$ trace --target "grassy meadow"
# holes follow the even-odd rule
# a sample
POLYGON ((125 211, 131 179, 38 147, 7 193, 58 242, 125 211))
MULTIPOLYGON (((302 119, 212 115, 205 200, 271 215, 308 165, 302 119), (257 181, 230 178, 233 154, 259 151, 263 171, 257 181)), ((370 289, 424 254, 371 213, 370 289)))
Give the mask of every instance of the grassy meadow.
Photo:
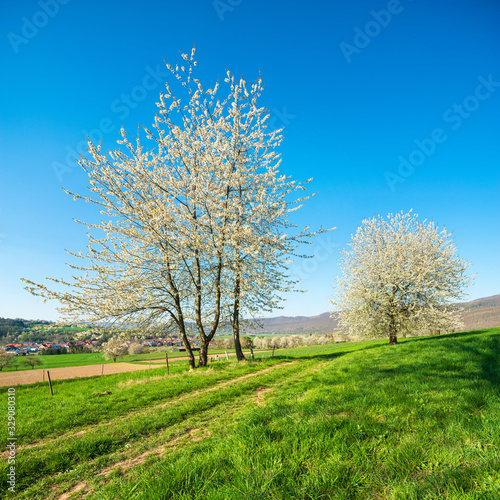
MULTIPOLYGON (((102 364, 113 363, 113 360, 106 360, 103 353, 97 352, 91 353, 66 354, 52 355, 37 355, 36 358, 40 360, 41 364, 34 367, 34 369, 47 369, 102 364)), ((137 363, 147 363, 151 360, 165 360, 165 351, 150 351, 152 352, 133 355, 128 354, 118 357, 116 362, 137 363)), ((32 367, 23 364, 24 357, 20 356, 14 358, 14 365, 9 367, 3 368, 2 372, 15 371, 32 370, 32 367)), ((168 351, 169 361, 178 358, 182 358, 187 356, 186 352, 180 352, 176 351, 172 352, 168 351)), ((225 350, 216 349, 209 350, 209 357, 217 354, 224 355, 225 350)), ((235 353, 234 349, 229 349, 226 351, 230 354, 235 353)), ((198 359, 198 351, 195 351, 195 358, 198 359)))
MULTIPOLYGON (((42 355, 37 355, 36 358, 42 363, 34 367, 34 369, 49 369, 62 367, 85 366, 113 362, 104 359, 103 353, 79 353, 77 354, 42 355)), ((14 360, 14 365, 7 368, 3 368, 2 372, 13 371, 32 370, 32 368, 23 364, 24 356, 17 356, 13 358, 14 360)))
MULTIPOLYGON (((133 363, 145 363, 150 361, 148 360, 165 360, 165 351, 150 351, 152 352, 133 355, 125 355, 117 359, 117 361, 133 363)), ((183 358, 187 357, 187 353, 184 351, 177 351, 171 352, 167 352, 169 360, 177 358, 183 358)), ((220 349, 210 348, 208 352, 209 357, 218 354, 220 358, 225 355, 226 350, 220 349)), ((199 356, 199 351, 193 351, 194 355, 197 361, 199 356)), ((227 349, 228 354, 232 354, 235 353, 235 349, 227 349)), ((249 349, 244 349, 245 354, 249 353, 249 349)), ((260 352, 257 349, 256 352, 260 352)))
MULTIPOLYGON (((276 355, 242 363, 222 361, 188 373, 186 363, 172 362, 170 377, 165 368, 74 380, 54 381, 54 398, 43 383, 16 387, 16 435, 17 439, 16 494, 7 492, 6 460, 2 460, 1 495, 23 499, 67 498, 160 500, 165 499, 280 499, 397 499, 498 500, 500 496, 500 328, 439 336, 402 339, 397 346, 389 346, 386 340, 300 348, 276 351, 276 355)), ((4 451, 6 442, 6 424, 0 432, 4 451)), ((8 389, 1 388, 3 398, 8 389)))

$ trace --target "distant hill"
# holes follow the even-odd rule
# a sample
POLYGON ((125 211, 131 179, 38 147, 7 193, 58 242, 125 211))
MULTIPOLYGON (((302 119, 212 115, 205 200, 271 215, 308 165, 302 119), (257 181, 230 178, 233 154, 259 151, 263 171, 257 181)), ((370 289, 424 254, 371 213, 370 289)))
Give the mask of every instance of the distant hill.
MULTIPOLYGON (((280 335, 293 334, 316 334, 320 335, 337 332, 341 330, 337 317, 331 318, 329 311, 315 316, 280 316, 272 318, 267 318, 260 320, 262 327, 248 327, 244 330, 244 334, 260 335, 265 334, 276 334, 280 335)), ((465 331, 495 327, 500 326, 500 294, 484 298, 460 304, 464 309, 462 316, 465 331)), ((9 332, 14 333, 26 332, 33 321, 17 319, 16 320, 0 318, 0 338, 9 332)), ((226 326, 220 326, 218 333, 223 334, 232 334, 231 330, 226 326)))
MULTIPOLYGON (((336 332, 340 330, 338 319, 330 317, 330 313, 326 312, 319 315, 307 317, 308 316, 296 316, 292 317, 284 316, 262 319, 261 322, 263 328, 248 328, 245 333, 254 334, 278 334, 282 335, 289 334, 324 334, 336 332)), ((500 295, 496 295, 460 304, 464 309, 462 316, 465 331, 477 329, 496 327, 500 326, 500 295)))
POLYGON ((254 334, 278 334, 282 335, 291 334, 323 334, 335 332, 341 330, 337 318, 331 318, 329 311, 319 315, 307 317, 308 316, 299 316, 293 317, 281 316, 273 318, 267 318, 260 320, 263 328, 248 328, 245 333, 254 334))
POLYGON ((462 318, 464 322, 466 331, 470 330, 496 327, 500 326, 500 294, 488 297, 479 299, 462 304, 465 310, 462 314, 462 318))

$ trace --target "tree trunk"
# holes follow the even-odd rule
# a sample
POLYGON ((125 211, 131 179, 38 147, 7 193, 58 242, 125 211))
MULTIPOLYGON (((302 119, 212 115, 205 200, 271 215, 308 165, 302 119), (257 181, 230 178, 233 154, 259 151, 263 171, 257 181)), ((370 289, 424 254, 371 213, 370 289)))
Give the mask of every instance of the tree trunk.
MULTIPOLYGON (((397 343, 397 331, 395 319, 394 315, 390 315, 389 318, 390 318, 389 327, 389 345, 396 345, 397 343)), ((394 291, 393 294, 394 296, 394 291)))
POLYGON ((200 349, 198 367, 202 367, 207 366, 208 362, 208 352, 209 342, 200 342, 200 349))
POLYGON ((181 337, 189 359, 188 361, 190 370, 195 369, 196 367, 195 359, 185 328, 183 317, 181 314, 180 317, 181 321, 178 322, 178 325, 180 328, 181 337))
POLYGON ((190 370, 195 369, 196 367, 195 359, 187 334, 185 327, 184 320, 182 313, 179 306, 179 318, 175 319, 179 328, 183 344, 186 350, 189 361, 189 366, 190 370))
POLYGON ((233 334, 235 345, 236 354, 238 361, 242 361, 246 359, 242 349, 239 335, 239 331, 237 336, 233 330, 233 334))
POLYGON ((196 286, 197 290, 196 305, 196 323, 200 339, 200 350, 198 367, 203 367, 208 365, 208 350, 210 342, 213 338, 217 330, 220 318, 221 285, 222 267, 222 257, 219 253, 218 261, 218 265, 215 285, 216 289, 216 293, 215 298, 216 302, 215 313, 210 332, 207 336, 205 332, 202 319, 202 293, 201 267, 197 256, 197 267, 196 286))
POLYGON ((246 359, 242 350, 240 339, 239 316, 240 312, 239 308, 240 290, 240 278, 241 277, 237 276, 235 284, 235 289, 234 294, 235 296, 233 314, 233 336, 235 347, 236 354, 238 361, 242 361, 246 359))
POLYGON ((189 369, 192 370, 196 368, 195 358, 188 339, 184 331, 182 334, 182 340, 188 356, 189 369))
POLYGON ((195 360, 188 337, 187 336, 181 304, 180 295, 179 291, 173 280, 170 270, 170 264, 171 263, 167 262, 167 276, 169 284, 174 293, 174 298, 176 311, 177 315, 170 312, 172 318, 178 326, 181 336, 183 344, 186 349, 187 354, 189 359, 189 366, 190 370, 195 369, 196 367, 195 360))

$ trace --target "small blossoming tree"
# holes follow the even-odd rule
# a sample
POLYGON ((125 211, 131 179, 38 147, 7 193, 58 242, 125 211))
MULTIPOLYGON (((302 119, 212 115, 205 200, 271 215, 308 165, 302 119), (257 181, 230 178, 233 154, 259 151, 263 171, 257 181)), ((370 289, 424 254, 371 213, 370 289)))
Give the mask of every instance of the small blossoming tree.
POLYGON ((124 355, 128 353, 128 347, 126 343, 123 338, 117 336, 110 339, 106 342, 101 345, 101 350, 104 354, 105 359, 111 359, 116 363, 117 358, 124 355))

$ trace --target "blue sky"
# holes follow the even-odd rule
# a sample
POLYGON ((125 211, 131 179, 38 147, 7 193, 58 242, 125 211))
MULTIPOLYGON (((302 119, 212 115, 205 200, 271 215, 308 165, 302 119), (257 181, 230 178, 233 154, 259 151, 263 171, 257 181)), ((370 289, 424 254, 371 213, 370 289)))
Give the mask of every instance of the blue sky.
POLYGON ((0 317, 56 319, 55 303, 44 304, 24 291, 21 276, 40 282, 46 277, 70 277, 65 250, 83 250, 86 243, 85 229, 72 220, 96 218, 93 208, 73 201, 60 187, 83 193, 87 178, 72 159, 84 143, 85 134, 102 141, 105 148, 114 147, 120 125, 134 133, 139 125, 151 125, 156 109, 155 103, 168 75, 162 61, 179 62, 178 50, 186 52, 196 43, 199 77, 208 85, 224 77, 225 67, 251 81, 261 73, 266 88, 261 101, 270 111, 274 125, 284 127, 282 171, 301 181, 313 176, 312 190, 319 193, 297 214, 296 223, 338 228, 318 238, 309 250, 315 257, 291 267, 308 293, 290 295, 276 314, 311 315, 328 311, 339 254, 364 217, 410 209, 452 231, 460 255, 471 263, 477 281, 468 291, 472 299, 500 293, 499 239, 500 139, 500 37, 498 30, 500 3, 493 1, 370 0, 307 3, 278 0, 153 1, 3 0, 0 21, 0 172, 0 317))

